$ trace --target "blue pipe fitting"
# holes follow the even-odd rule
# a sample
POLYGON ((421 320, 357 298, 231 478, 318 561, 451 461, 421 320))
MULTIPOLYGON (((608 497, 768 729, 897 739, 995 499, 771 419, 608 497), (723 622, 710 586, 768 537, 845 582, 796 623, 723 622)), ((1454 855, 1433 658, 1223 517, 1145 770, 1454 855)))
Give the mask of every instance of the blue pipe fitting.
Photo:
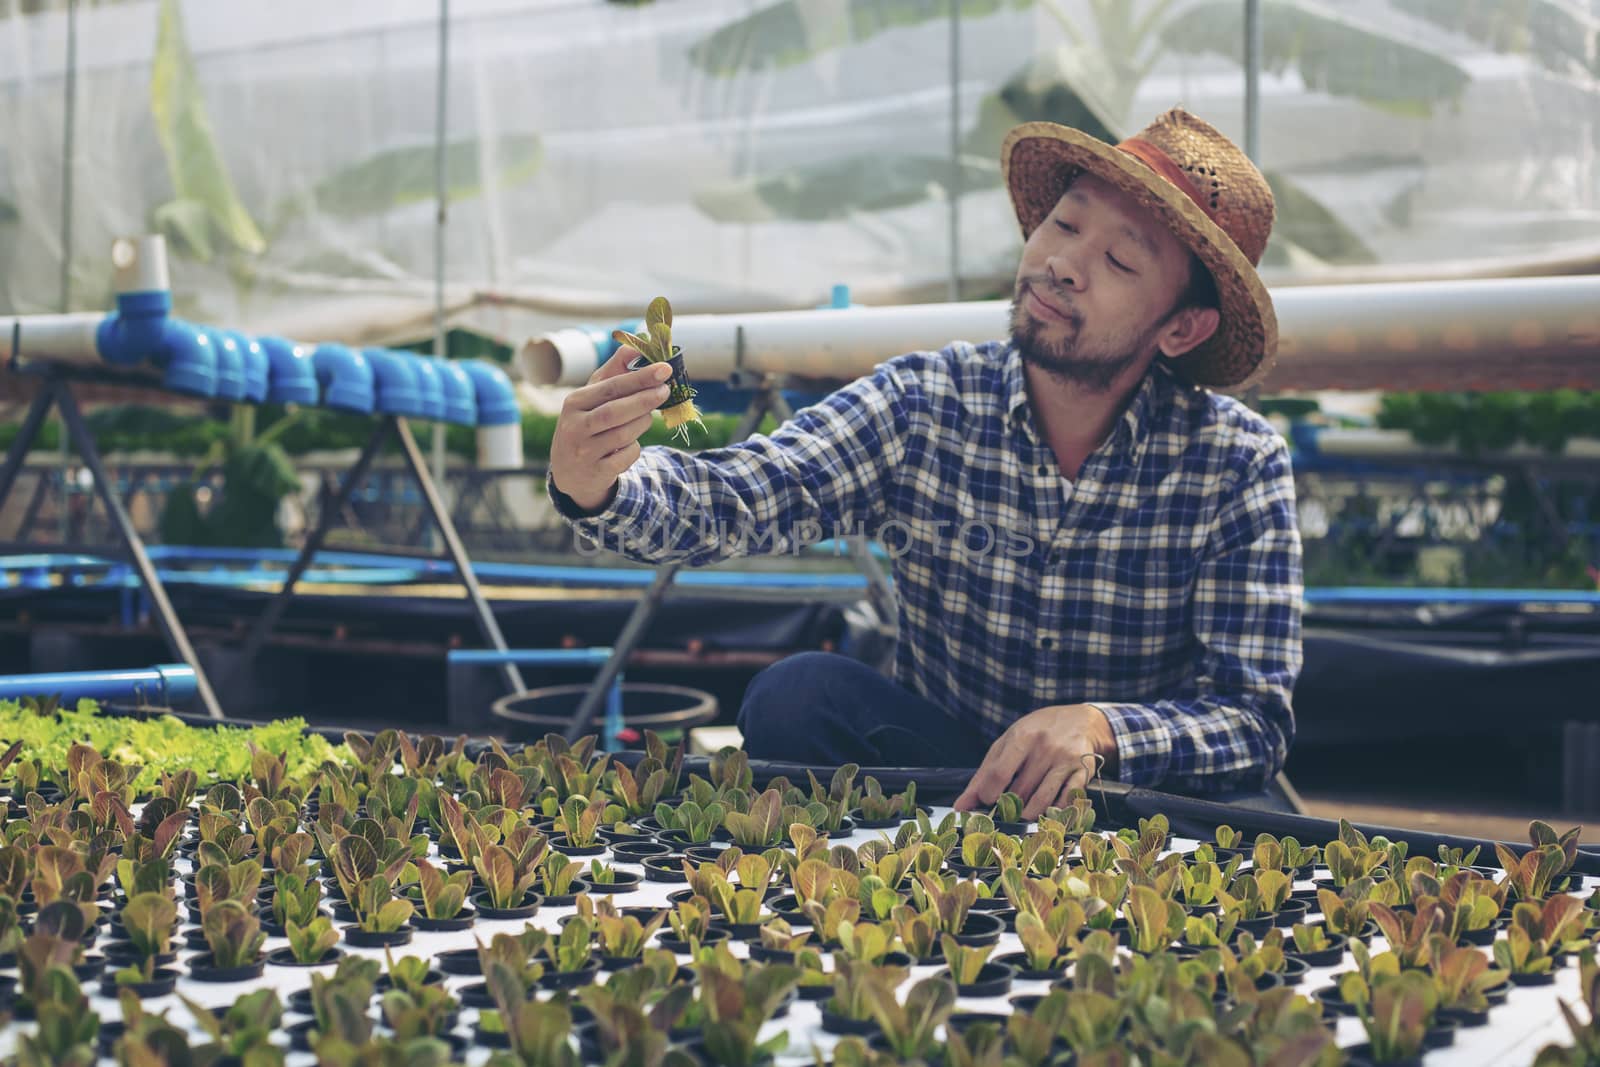
POLYGON ((78 700, 119 701, 137 700, 150 705, 169 707, 188 703, 194 697, 197 688, 194 669, 182 664, 166 664, 146 669, 48 673, 0 677, 0 700, 19 700, 24 697, 59 696, 64 707, 74 705, 78 700))
POLYGON ((325 343, 314 349, 313 360, 317 380, 322 389, 322 404, 329 409, 359 414, 371 414, 375 407, 374 369, 361 352, 341 344, 325 343))
POLYGON ((452 361, 430 356, 428 361, 434 365, 442 387, 445 408, 444 419, 451 423, 468 426, 476 425, 477 409, 473 383, 466 371, 452 361))
POLYGON ((171 293, 165 290, 118 293, 117 310, 102 321, 96 332, 96 345, 101 357, 108 362, 122 366, 135 365, 148 359, 163 342, 171 307, 171 293))
POLYGON ((269 389, 269 368, 267 356, 255 338, 238 331, 227 331, 226 335, 233 343, 242 356, 245 384, 245 400, 254 403, 262 403, 266 401, 269 389))
POLYGON ((268 359, 269 379, 267 398, 269 402, 282 404, 316 405, 319 395, 316 369, 311 349, 292 343, 278 336, 261 337, 258 343, 268 359))
POLYGON ((246 398, 244 355, 225 331, 207 328, 213 347, 217 354, 217 397, 225 400, 240 401, 246 398))
POLYGON ((163 383, 166 388, 180 393, 209 398, 218 394, 218 355, 211 336, 201 328, 180 319, 167 319, 164 324, 163 339, 153 356, 153 361, 164 369, 163 383))
POLYGON ((419 418, 425 417, 415 370, 410 361, 401 354, 386 349, 373 347, 362 350, 373 370, 376 395, 376 410, 385 414, 419 418))
POLYGON ((493 364, 480 360, 467 360, 459 364, 472 381, 477 405, 477 425, 482 426, 504 425, 521 422, 521 415, 511 381, 504 371, 493 364))
POLYGON ((420 403, 424 418, 433 421, 440 421, 445 417, 446 408, 443 387, 436 368, 428 357, 401 353, 402 357, 410 363, 417 379, 420 403))

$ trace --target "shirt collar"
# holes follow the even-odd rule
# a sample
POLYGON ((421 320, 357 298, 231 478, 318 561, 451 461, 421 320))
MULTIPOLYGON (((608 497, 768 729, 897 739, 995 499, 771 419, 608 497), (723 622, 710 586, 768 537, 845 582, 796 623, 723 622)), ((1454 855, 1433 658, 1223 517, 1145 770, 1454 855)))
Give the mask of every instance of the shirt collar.
MULTIPOLYGON (((1152 366, 1132 396, 1106 445, 1110 455, 1124 455, 1137 464, 1152 429, 1150 422, 1158 401, 1158 394, 1171 389, 1175 383, 1169 370, 1157 360, 1152 366)), ((1007 347, 1003 369, 1003 389, 1008 421, 1014 427, 1020 428, 1034 445, 1042 445, 1028 395, 1021 356, 1013 342, 1007 347)))

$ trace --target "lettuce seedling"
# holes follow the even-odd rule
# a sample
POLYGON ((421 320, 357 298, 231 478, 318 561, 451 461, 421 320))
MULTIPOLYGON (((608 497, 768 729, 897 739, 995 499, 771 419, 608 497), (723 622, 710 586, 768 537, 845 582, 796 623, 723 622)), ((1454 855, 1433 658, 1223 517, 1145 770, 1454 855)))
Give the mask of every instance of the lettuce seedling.
POLYGON ((691 800, 674 807, 658 803, 654 816, 663 829, 683 831, 691 843, 702 844, 710 841, 715 830, 722 826, 728 811, 727 807, 719 802, 711 802, 703 806, 691 800))
POLYGON ((641 959, 649 941, 665 924, 668 914, 663 910, 645 923, 632 916, 601 915, 596 917, 599 949, 602 955, 622 959, 641 959))
POLYGON ((681 349, 671 343, 672 310, 666 297, 657 297, 648 304, 645 319, 645 335, 639 335, 620 329, 613 331, 612 337, 618 343, 632 347, 651 363, 657 363, 680 360, 672 379, 670 394, 661 409, 667 429, 677 430, 685 445, 689 441, 688 424, 692 422, 704 429, 699 412, 694 403, 695 390, 689 383, 688 375, 681 371, 681 349))
POLYGON ((1181 906, 1146 886, 1137 885, 1130 888, 1128 901, 1124 909, 1129 928, 1131 946, 1136 953, 1148 954, 1165 947, 1178 938, 1184 930, 1186 915, 1181 906))
POLYGON ((901 905, 894 910, 891 918, 897 934, 909 953, 919 960, 931 958, 938 946, 939 930, 934 916, 906 905, 901 905))
POLYGON ((896 817, 910 818, 915 811, 915 782, 909 782, 904 792, 889 797, 883 793, 881 784, 875 777, 867 776, 857 800, 863 818, 870 821, 881 821, 896 817))
POLYGON ((237 900, 219 900, 203 916, 202 927, 207 944, 210 949, 214 966, 224 969, 256 964, 266 936, 260 929, 259 918, 237 900))
POLYGON ((788 1032, 781 1030, 766 1042, 757 1041, 758 1033, 798 984, 800 973, 797 968, 786 965, 747 966, 742 975, 711 969, 701 969, 702 992, 700 999, 708 1015, 703 1028, 703 1040, 712 1061, 725 1067, 754 1067, 787 1047, 788 1032))
MULTIPOLYGON (((505 845, 486 845, 472 861, 491 907, 512 908, 522 906, 530 889, 543 876, 549 885, 561 880, 563 893, 581 868, 577 863, 558 853, 547 852, 548 840, 530 826, 522 826, 508 838, 505 845), (560 871, 551 870, 559 861, 560 871)), ((550 890, 551 895, 560 895, 554 890, 550 890)))
POLYGON ((316 1024, 315 1028, 324 1039, 333 1038, 359 1048, 370 1041, 374 1024, 367 1010, 380 969, 379 963, 373 959, 348 955, 340 959, 337 967, 331 976, 313 971, 310 977, 311 1000, 316 1024))
POLYGON ((837 926, 836 937, 840 947, 835 956, 836 961, 841 957, 867 964, 880 965, 895 944, 896 938, 894 926, 888 923, 842 921, 837 926))
POLYGON ((1238 917, 1237 913, 1225 913, 1220 915, 1216 912, 1209 912, 1199 916, 1188 916, 1185 921, 1183 937, 1185 944, 1203 949, 1227 945, 1237 925, 1238 917))
POLYGON ((709 903, 704 897, 693 896, 677 903, 667 916, 667 921, 677 940, 689 943, 697 948, 708 932, 711 917, 709 903))
POLYGON ((947 978, 929 977, 914 984, 908 991, 903 1005, 897 1000, 893 989, 875 988, 872 992, 872 1009, 893 1054, 902 1062, 933 1062, 930 1058, 936 1050, 935 1032, 953 1012, 957 996, 957 989, 947 978))
POLYGON ((1372 917, 1384 934, 1390 951, 1394 953, 1404 968, 1413 969, 1427 965, 1433 936, 1443 928, 1444 916, 1435 900, 1423 900, 1410 915, 1397 912, 1386 904, 1379 902, 1372 903, 1370 908, 1372 917))
POLYGON ((290 919, 284 927, 293 957, 299 964, 313 964, 321 961, 328 951, 337 945, 340 935, 327 917, 318 915, 305 925, 290 919))
POLYGON ((123 910, 122 919, 128 938, 142 959, 146 960, 167 953, 170 949, 171 931, 177 919, 177 904, 170 896, 156 892, 145 892, 133 897, 123 910))
POLYGON ((955 881, 947 886, 933 875, 922 875, 912 886, 913 899, 921 909, 930 914, 940 932, 948 934, 960 934, 964 928, 969 911, 979 895, 977 885, 969 881, 955 881))
POLYGON ((560 853, 552 851, 546 855, 537 869, 537 876, 542 892, 545 896, 557 897, 569 895, 574 881, 582 872, 582 865, 560 853))
POLYGON ((1418 971, 1404 971, 1397 975, 1379 975, 1370 987, 1359 975, 1348 973, 1341 977, 1339 988, 1346 1001, 1354 1005, 1372 1048, 1372 1058, 1379 1064, 1417 1057, 1422 1050, 1427 1031, 1438 1005, 1437 995, 1428 976, 1418 971))
POLYGON ((1079 787, 1071 792, 1068 805, 1048 807, 1039 821, 1039 829, 1054 829, 1066 837, 1077 837, 1092 830, 1095 822, 1095 810, 1085 791, 1079 787))
POLYGON ((361 930, 373 933, 391 933, 399 930, 408 923, 415 911, 415 906, 412 901, 394 895, 393 888, 387 877, 380 874, 368 879, 360 884, 356 897, 349 901, 358 918, 358 925, 361 930))
POLYGON ((416 863, 420 895, 423 903, 423 913, 427 918, 437 920, 448 920, 456 918, 462 911, 468 893, 472 886, 472 873, 464 870, 448 875, 424 859, 420 859, 416 863))
POLYGON ((1323 924, 1311 924, 1297 923, 1292 926, 1292 937, 1298 953, 1312 954, 1324 951, 1331 947, 1332 943, 1323 924))
POLYGON ((747 812, 728 811, 724 817, 724 825, 736 844, 745 849, 766 849, 781 845, 783 831, 782 814, 784 806, 782 796, 777 789, 768 788, 752 802, 747 812))
POLYGON ((854 780, 859 771, 858 764, 848 763, 838 767, 830 780, 829 786, 825 789, 808 768, 807 774, 811 788, 811 803, 822 805, 827 811, 817 828, 830 833, 840 828, 849 809, 854 792, 854 780))
POLYGON ((1474 947, 1453 945, 1442 935, 1436 935, 1429 954, 1428 970, 1432 978, 1440 1009, 1448 1009, 1481 1012, 1488 1008, 1486 993, 1504 984, 1509 977, 1505 971, 1491 968, 1491 960, 1474 947))
POLYGON ((1363 878, 1347 886, 1343 894, 1336 894, 1327 889, 1318 889, 1319 906, 1324 916, 1324 924, 1330 932, 1352 938, 1359 936, 1364 929, 1369 917, 1370 904, 1367 899, 1367 892, 1373 887, 1370 878, 1363 878))
POLYGON ((909 969, 878 966, 868 961, 836 955, 832 982, 834 994, 826 1003, 827 1010, 846 1019, 859 1021, 871 1018, 874 994, 883 986, 891 993, 909 974, 909 969))
POLYGON ((589 799, 573 795, 563 803, 555 828, 565 835, 570 845, 582 848, 592 847, 596 842, 598 830, 605 808, 603 799, 589 799))
POLYGON ((1596 965, 1594 949, 1585 949, 1579 957, 1580 996, 1587 1013, 1587 1021, 1581 1021, 1575 1011, 1563 999, 1557 1002, 1575 1043, 1570 1047, 1549 1044, 1542 1048, 1534 1062, 1534 1067, 1584 1067, 1600 1061, 1600 969, 1596 965))
POLYGON ((275 923, 286 929, 291 922, 304 926, 317 917, 321 900, 321 884, 316 880, 281 868, 275 875, 274 882, 276 889, 272 901, 272 912, 275 923))
POLYGON ((1022 912, 1017 916, 1016 929, 1029 967, 1036 971, 1046 971, 1055 969, 1067 960, 1085 929, 1086 916, 1083 907, 1076 901, 1064 900, 1048 908, 1043 914, 1022 912))
POLYGON ((1353 848, 1342 841, 1329 842, 1324 851, 1324 861, 1330 873, 1331 880, 1334 886, 1341 889, 1359 879, 1369 877, 1386 862, 1387 856, 1384 852, 1363 847, 1353 848))
POLYGON ((1496 884, 1469 870, 1461 870, 1449 876, 1441 885, 1439 891, 1439 904, 1445 915, 1444 933, 1455 944, 1468 934, 1488 929, 1496 920, 1504 906, 1510 887, 1506 882, 1496 884))
POLYGON ((838 943, 840 928, 846 923, 853 923, 859 920, 861 905, 859 900, 853 897, 836 897, 825 907, 814 902, 803 906, 803 911, 810 920, 819 939, 826 944, 838 943))
POLYGON ((781 917, 763 925, 759 931, 761 944, 768 949, 778 952, 799 953, 811 939, 811 931, 808 927, 795 932, 781 917))
POLYGON ((1021 822, 1024 808, 1024 800, 1016 794, 1008 791, 1001 794, 992 808, 992 818, 998 823, 1016 823, 1021 822))
POLYGON ((1521 901, 1540 901, 1549 896, 1553 882, 1570 863, 1559 844, 1547 844, 1538 846, 1525 853, 1519 858, 1504 845, 1496 843, 1496 852, 1514 897, 1521 901))
POLYGON ((443 987, 425 986, 412 990, 392 989, 384 993, 380 1003, 384 1019, 400 1041, 443 1037, 453 1025, 457 1008, 456 999, 443 987))

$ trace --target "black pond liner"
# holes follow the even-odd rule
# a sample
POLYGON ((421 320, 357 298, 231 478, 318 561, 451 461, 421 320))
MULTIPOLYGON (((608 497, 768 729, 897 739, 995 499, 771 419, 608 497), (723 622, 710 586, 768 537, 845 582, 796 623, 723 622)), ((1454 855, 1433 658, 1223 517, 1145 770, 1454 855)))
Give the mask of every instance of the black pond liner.
POLYGON ((272 951, 266 955, 266 962, 274 966, 302 968, 307 968, 334 964, 344 955, 343 950, 333 947, 326 950, 320 959, 311 963, 303 963, 295 958, 291 949, 286 947, 272 951))
MULTIPOLYGON (((1016 972, 1009 966, 996 962, 989 962, 983 966, 974 982, 966 984, 955 983, 959 995, 980 998, 1002 996, 1009 992, 1016 972)), ((953 973, 947 969, 938 972, 938 976, 955 981, 953 973)))
POLYGON ((452 975, 482 975, 481 961, 476 948, 446 949, 437 953, 435 959, 440 970, 452 975))
POLYGON ((388 932, 365 931, 354 925, 347 925, 342 928, 343 937, 346 943, 354 947, 373 948, 392 947, 411 943, 415 931, 411 925, 407 924, 397 930, 388 932))
MULTIPOLYGON (((672 936, 669 927, 664 927, 656 936, 658 946, 678 954, 689 954, 691 950, 691 943, 685 940, 680 940, 672 936)), ((720 927, 713 926, 707 929, 706 935, 700 942, 702 946, 712 945, 722 941, 729 940, 731 936, 728 930, 720 927)))
POLYGON ((498 908, 489 904, 487 890, 480 890, 472 895, 471 899, 478 919, 487 920, 513 920, 531 918, 543 905, 561 906, 555 902, 561 898, 547 897, 531 891, 525 894, 521 905, 508 908, 498 908))
POLYGON ((663 883, 687 883, 687 878, 682 868, 681 861, 671 857, 651 857, 643 861, 645 880, 663 883))
POLYGON ((829 1011, 825 1001, 821 1007, 821 1027, 827 1033, 843 1036, 853 1035, 864 1036, 880 1031, 881 1027, 876 1018, 869 1015, 866 1019, 857 1020, 829 1011))
POLYGON ((594 844, 586 846, 571 845, 565 835, 549 838, 549 847, 555 851, 570 857, 593 857, 598 856, 606 852, 609 846, 604 842, 598 841, 594 844))
POLYGON ((1044 970, 1036 970, 1029 967, 1026 954, 1022 952, 1014 952, 995 957, 993 961, 1010 967, 1015 971, 1015 978, 1019 980, 1058 980, 1064 977, 1071 965, 1070 961, 1064 962, 1057 967, 1044 970))
POLYGON ((1347 938, 1342 935, 1331 935, 1328 939, 1330 943, 1326 949, 1309 952, 1302 952, 1294 949, 1292 940, 1287 942, 1284 951, 1287 958, 1300 960, 1309 965, 1319 967, 1336 965, 1342 960, 1349 943, 1347 938))
POLYGON ((171 994, 174 990, 180 974, 176 968, 156 968, 154 979, 148 982, 117 983, 113 975, 107 974, 100 982, 102 995, 115 999, 123 988, 130 989, 142 1000, 171 994))
POLYGON ((651 856, 666 856, 672 854, 672 847, 656 840, 647 839, 613 844, 611 848, 614 860, 631 863, 638 863, 651 856))
POLYGON ((478 911, 469 905, 464 905, 460 913, 450 918, 429 918, 420 914, 414 914, 410 921, 411 925, 418 931, 431 932, 449 932, 466 930, 472 927, 479 915, 478 911))
POLYGON ((215 983, 230 983, 257 979, 263 974, 266 963, 265 957, 259 958, 255 962, 231 967, 219 967, 214 965, 212 954, 206 953, 191 958, 188 962, 188 977, 195 981, 215 983))
POLYGON ((995 945, 1007 928, 1003 917, 987 912, 969 911, 960 933, 952 936, 958 944, 969 947, 995 945))

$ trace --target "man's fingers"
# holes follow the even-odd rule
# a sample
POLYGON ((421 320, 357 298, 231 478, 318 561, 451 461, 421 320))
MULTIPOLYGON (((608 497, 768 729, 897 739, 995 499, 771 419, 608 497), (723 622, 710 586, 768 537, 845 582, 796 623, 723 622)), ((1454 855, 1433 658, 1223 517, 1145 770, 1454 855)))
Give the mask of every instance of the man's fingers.
POLYGON ((636 440, 601 458, 595 465, 596 469, 613 480, 635 462, 639 457, 642 450, 640 444, 636 440))
POLYGON ((962 796, 973 806, 988 806, 993 804, 1006 789, 1015 775, 1021 760, 1021 754, 1015 751, 1017 746, 1008 743, 1007 738, 1003 736, 992 747, 962 796))
POLYGON ((636 349, 627 345, 622 345, 611 357, 590 376, 587 384, 593 384, 606 379, 615 377, 628 373, 628 364, 642 354, 636 349))
POLYGON ((1041 745, 1025 746, 1027 753, 1006 789, 1026 801, 1061 761, 1052 758, 1041 745))
POLYGON ((1047 808, 1055 804, 1065 782, 1071 775, 1071 765, 1058 765, 1050 769, 1038 786, 1027 800, 1023 812, 1023 820, 1031 822, 1039 818, 1047 808))
POLYGON ((601 457, 607 456, 631 443, 635 442, 651 427, 653 419, 651 413, 647 413, 642 416, 597 435, 591 441, 591 445, 601 457))
POLYGON ((665 364, 655 364, 631 372, 624 368, 621 372, 590 383, 573 391, 566 399, 565 406, 577 411, 592 411, 610 402, 655 388, 671 376, 671 368, 665 364))
POLYGON ((664 385, 654 385, 644 391, 617 399, 591 411, 579 413, 576 417, 584 434, 592 438, 598 438, 607 432, 635 422, 642 417, 649 416, 669 396, 670 388, 664 385))

